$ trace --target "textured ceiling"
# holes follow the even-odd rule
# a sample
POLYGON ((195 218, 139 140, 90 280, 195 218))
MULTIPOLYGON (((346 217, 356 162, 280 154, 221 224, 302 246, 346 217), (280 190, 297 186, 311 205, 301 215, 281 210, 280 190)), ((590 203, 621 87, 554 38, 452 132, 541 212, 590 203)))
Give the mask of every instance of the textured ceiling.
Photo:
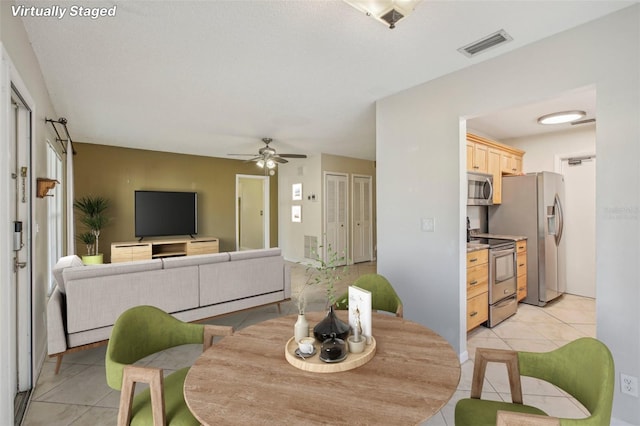
MULTIPOLYGON (((633 2, 598 1, 424 1, 392 31, 343 2, 337 1, 99 1, 83 3, 89 7, 117 5, 116 17, 93 19, 66 16, 62 19, 30 17, 22 18, 42 69, 57 114, 66 117, 74 141, 213 156, 225 156, 229 153, 254 153, 262 146, 261 137, 273 137, 273 147, 280 153, 329 153, 367 159, 375 159, 375 100, 498 55, 618 10, 633 2), (460 54, 456 49, 500 29, 506 30, 515 40, 470 59, 460 54)), ((22 5, 51 6, 52 2, 24 1, 22 5)), ((64 8, 84 2, 56 2, 64 8)))

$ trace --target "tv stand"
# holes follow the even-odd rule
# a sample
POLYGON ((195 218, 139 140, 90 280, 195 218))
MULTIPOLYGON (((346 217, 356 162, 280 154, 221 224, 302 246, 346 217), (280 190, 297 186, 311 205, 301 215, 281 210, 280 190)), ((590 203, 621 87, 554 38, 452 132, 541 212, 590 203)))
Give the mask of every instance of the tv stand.
POLYGON ((112 243, 111 248, 111 262, 115 263, 140 260, 146 260, 156 258, 161 258, 215 253, 219 253, 219 239, 214 237, 205 237, 195 238, 191 235, 190 238, 176 239, 150 240, 142 241, 112 243))

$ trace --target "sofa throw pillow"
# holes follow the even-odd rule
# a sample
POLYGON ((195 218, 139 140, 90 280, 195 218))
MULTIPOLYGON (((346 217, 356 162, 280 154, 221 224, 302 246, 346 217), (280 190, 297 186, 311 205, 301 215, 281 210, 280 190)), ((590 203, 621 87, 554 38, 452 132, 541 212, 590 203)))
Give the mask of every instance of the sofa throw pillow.
POLYGON ((82 260, 76 255, 68 255, 70 256, 65 256, 60 259, 53 268, 53 275, 59 290, 61 293, 65 293, 63 274, 63 270, 70 267, 83 266, 82 260))

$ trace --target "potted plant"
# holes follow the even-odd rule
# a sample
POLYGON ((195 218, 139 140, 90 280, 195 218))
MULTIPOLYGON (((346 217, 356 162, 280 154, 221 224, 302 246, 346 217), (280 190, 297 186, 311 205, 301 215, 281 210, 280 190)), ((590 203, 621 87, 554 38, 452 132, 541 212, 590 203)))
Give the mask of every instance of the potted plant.
POLYGON ((88 230, 77 237, 87 246, 87 255, 82 257, 83 263, 88 264, 99 264, 103 263, 103 254, 99 252, 99 239, 101 231, 108 224, 110 220, 105 213, 109 206, 109 200, 103 197, 97 196, 84 196, 74 201, 74 207, 82 214, 79 220, 88 230))
MULTIPOLYGON (((306 306, 306 297, 305 290, 312 285, 320 285, 325 287, 327 300, 328 312, 327 317, 314 327, 314 335, 319 341, 323 341, 329 334, 334 333, 339 337, 346 337, 349 333, 349 325, 335 316, 334 309, 334 305, 336 301, 335 288, 335 284, 341 280, 348 270, 348 266, 337 266, 344 263, 345 257, 333 249, 329 243, 326 252, 326 259, 323 259, 319 254, 314 251, 317 260, 312 264, 307 264, 305 272, 307 278, 303 285, 294 292, 294 297, 297 301, 299 320, 304 316, 304 310, 306 306)), ((296 337, 300 334, 296 333, 296 337)))

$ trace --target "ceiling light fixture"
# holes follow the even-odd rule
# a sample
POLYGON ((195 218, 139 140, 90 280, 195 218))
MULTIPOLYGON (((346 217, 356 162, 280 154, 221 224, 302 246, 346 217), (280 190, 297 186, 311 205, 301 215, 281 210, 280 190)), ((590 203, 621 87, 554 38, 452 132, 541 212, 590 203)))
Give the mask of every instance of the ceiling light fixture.
POLYGON ((537 120, 538 123, 543 125, 552 124, 559 124, 572 122, 582 118, 586 115, 585 111, 574 110, 572 111, 568 111, 558 112, 541 116, 537 120))
POLYGON ((271 159, 268 159, 266 162, 266 164, 267 168, 272 169, 276 166, 275 161, 271 159))
POLYGON ((264 160, 261 159, 256 162, 256 163, 258 167, 263 168, 264 168, 265 163, 264 160))
POLYGON ((367 16, 371 16, 377 20, 389 26, 390 29, 394 29, 397 22, 410 14, 422 0, 343 0, 348 4, 358 10, 364 12, 367 16))

